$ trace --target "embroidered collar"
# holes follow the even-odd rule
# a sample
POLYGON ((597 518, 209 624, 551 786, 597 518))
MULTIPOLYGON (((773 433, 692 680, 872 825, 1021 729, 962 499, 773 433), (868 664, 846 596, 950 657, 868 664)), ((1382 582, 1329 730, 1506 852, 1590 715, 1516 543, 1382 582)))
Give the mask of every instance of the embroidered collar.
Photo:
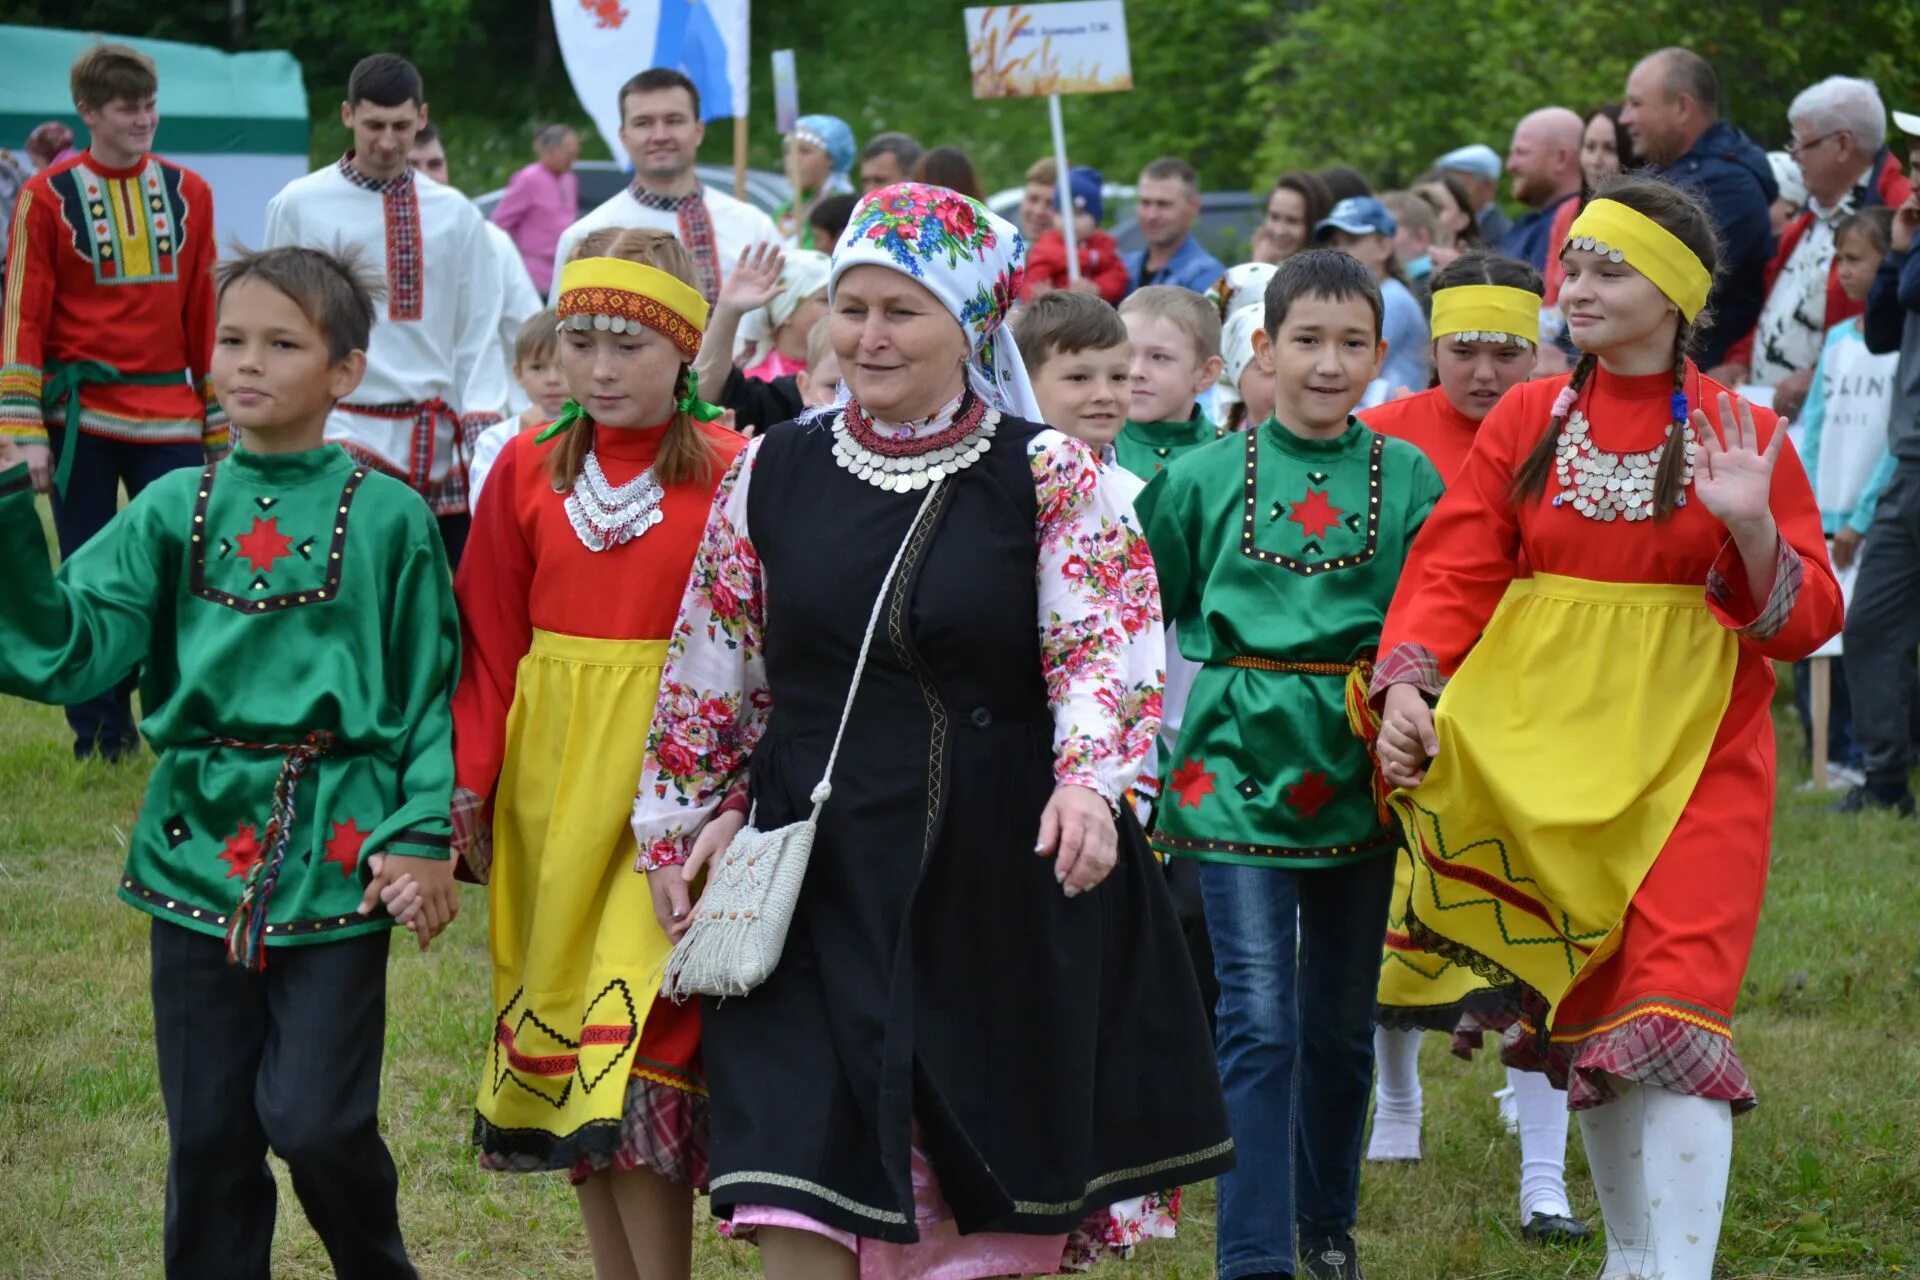
MULTIPOLYGON (((979 399, 964 391, 931 416, 898 423, 883 422, 868 415, 856 401, 849 401, 847 407, 850 417, 862 435, 890 443, 920 443, 934 440, 952 431, 963 408, 981 407, 968 404, 979 399)), ((977 423, 977 412, 967 426, 969 430, 977 423)), ((909 449, 909 453, 919 450, 909 449)))
POLYGON ((679 196, 667 196, 643 189, 637 181, 630 185, 629 191, 635 201, 645 207, 667 212, 683 212, 692 206, 704 203, 704 190, 698 187, 692 192, 679 196))
POLYGON ((352 184, 366 190, 384 195, 389 193, 406 191, 414 185, 414 174, 410 168, 391 178, 378 179, 366 174, 353 163, 355 152, 350 150, 340 158, 337 166, 343 177, 352 184))

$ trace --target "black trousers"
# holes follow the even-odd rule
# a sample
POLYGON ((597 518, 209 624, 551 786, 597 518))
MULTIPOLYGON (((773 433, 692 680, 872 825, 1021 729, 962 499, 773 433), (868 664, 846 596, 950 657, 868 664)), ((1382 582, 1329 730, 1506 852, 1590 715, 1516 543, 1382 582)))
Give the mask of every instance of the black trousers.
MULTIPOLYGON (((53 495, 51 502, 61 559, 70 557, 112 520, 118 509, 118 490, 123 483, 130 502, 154 481, 175 468, 204 466, 204 449, 200 443, 134 443, 79 433, 73 439, 74 455, 67 496, 53 495)), ((115 688, 64 710, 75 737, 75 755, 82 758, 101 752, 112 758, 139 745, 139 740, 131 709, 131 696, 138 682, 132 673, 115 688)), ((68 445, 68 433, 61 426, 49 429, 49 443, 56 462, 68 445)))
POLYGON ((1868 786, 1883 799, 1892 799, 1908 792, 1907 774, 1913 760, 1914 654, 1920 643, 1920 461, 1901 458, 1883 492, 1861 551, 1854 596, 1845 621, 1843 657, 1852 706, 1854 735, 1861 749, 1868 786))
POLYGON ((396 1170, 377 1126, 389 934, 382 932, 338 942, 272 949, 264 974, 228 965, 224 941, 156 919, 151 926, 151 983, 161 1088, 168 1119, 169 1153, 164 1232, 165 1268, 169 1280, 269 1280, 276 1186, 265 1158, 269 1148, 287 1162, 298 1199, 341 1280, 416 1280, 398 1229, 396 1170))

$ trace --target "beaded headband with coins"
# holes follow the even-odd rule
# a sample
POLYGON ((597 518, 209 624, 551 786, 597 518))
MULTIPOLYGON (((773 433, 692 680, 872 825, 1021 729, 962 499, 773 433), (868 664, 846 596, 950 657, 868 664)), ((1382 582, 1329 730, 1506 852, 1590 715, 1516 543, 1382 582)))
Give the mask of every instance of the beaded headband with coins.
POLYGON ((1435 291, 1432 297, 1431 334, 1435 340, 1452 336, 1466 342, 1482 341, 1533 347, 1538 345, 1541 295, 1515 287, 1485 284, 1455 286, 1435 291))
POLYGON ((689 363, 699 352, 710 308, 698 290, 662 269, 620 258, 593 257, 575 259, 563 264, 557 309, 562 330, 638 333, 649 328, 670 339, 689 363))
POLYGON ((1571 226, 1564 247, 1593 252, 1632 267, 1654 284, 1677 307, 1688 322, 1693 322, 1705 307, 1712 283, 1711 274, 1695 253, 1670 231, 1645 215, 1616 200, 1598 199, 1588 202, 1571 226))

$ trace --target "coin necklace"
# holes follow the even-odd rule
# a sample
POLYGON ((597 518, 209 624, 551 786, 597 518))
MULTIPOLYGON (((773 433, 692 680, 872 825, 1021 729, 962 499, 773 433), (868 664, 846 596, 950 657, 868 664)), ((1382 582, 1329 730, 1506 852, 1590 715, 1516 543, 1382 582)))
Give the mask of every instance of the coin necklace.
MULTIPOLYGON (((1591 438, 1589 421, 1581 410, 1575 408, 1568 416, 1555 444, 1555 476, 1561 490, 1552 500, 1553 507, 1571 506, 1575 512, 1591 520, 1610 522, 1620 518, 1635 523, 1653 518, 1655 480, 1667 446, 1666 441, 1648 451, 1617 455, 1597 448, 1591 438)), ((1685 423, 1683 434, 1685 454, 1678 505, 1686 505, 1686 488, 1692 484, 1699 447, 1695 431, 1686 411, 1685 394, 1676 392, 1673 398, 1674 420, 1685 423)))
POLYGON ((834 462, 865 482, 892 493, 923 489, 940 478, 968 469, 990 447, 1000 414, 969 390, 950 425, 928 436, 887 439, 856 402, 849 402, 832 427, 834 462))
POLYGON ((583 545, 592 552, 601 552, 640 537, 665 519, 661 507, 665 494, 651 466, 623 485, 613 486, 604 473, 592 448, 585 453, 580 472, 563 505, 570 523, 583 545))

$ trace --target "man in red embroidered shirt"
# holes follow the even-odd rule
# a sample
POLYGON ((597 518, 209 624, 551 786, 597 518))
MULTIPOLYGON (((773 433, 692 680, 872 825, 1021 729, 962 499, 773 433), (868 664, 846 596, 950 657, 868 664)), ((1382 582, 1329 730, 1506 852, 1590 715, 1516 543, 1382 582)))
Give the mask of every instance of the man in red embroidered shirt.
MULTIPOLYGON (((124 45, 99 44, 84 53, 71 68, 72 99, 92 138, 86 151, 49 166, 26 184, 16 202, 6 257, 5 298, 0 303, 0 434, 21 449, 38 491, 50 491, 61 555, 70 555, 112 519, 122 483, 131 499, 166 471, 218 457, 227 448, 228 428, 207 383, 215 324, 211 270, 215 257, 212 194, 201 176, 149 153, 158 124, 156 67, 150 58, 124 45)), ((131 680, 118 689, 67 709, 77 756, 116 759, 139 745, 130 708, 131 680)))
POLYGON ((351 74, 341 114, 355 145, 337 162, 290 183, 268 204, 266 247, 294 244, 357 258, 365 269, 383 275, 385 291, 367 354, 367 370, 353 401, 340 403, 329 417, 326 435, 368 464, 406 481, 426 499, 436 514, 450 562, 457 562, 468 528, 467 463, 479 434, 505 416, 511 385, 497 336, 503 300, 483 217, 461 193, 437 182, 417 181, 408 161, 416 136, 429 119, 421 78, 414 67, 396 54, 375 54, 360 61, 351 74))

